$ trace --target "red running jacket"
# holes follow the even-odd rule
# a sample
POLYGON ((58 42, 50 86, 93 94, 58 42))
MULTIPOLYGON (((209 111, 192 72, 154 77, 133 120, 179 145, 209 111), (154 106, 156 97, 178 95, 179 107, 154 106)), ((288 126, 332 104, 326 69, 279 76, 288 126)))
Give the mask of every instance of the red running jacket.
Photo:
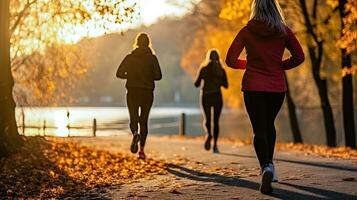
POLYGON ((246 69, 242 82, 242 91, 284 92, 287 90, 285 81, 284 70, 288 70, 298 66, 304 61, 304 54, 301 45, 290 28, 286 27, 285 29, 285 33, 281 33, 267 24, 263 22, 255 20, 250 20, 246 26, 242 28, 232 43, 228 51, 226 59, 226 63, 229 67, 237 69, 246 69), (244 48, 246 49, 247 57, 247 61, 238 59, 239 56, 244 48), (291 57, 285 60, 282 59, 285 48, 289 50, 291 57))

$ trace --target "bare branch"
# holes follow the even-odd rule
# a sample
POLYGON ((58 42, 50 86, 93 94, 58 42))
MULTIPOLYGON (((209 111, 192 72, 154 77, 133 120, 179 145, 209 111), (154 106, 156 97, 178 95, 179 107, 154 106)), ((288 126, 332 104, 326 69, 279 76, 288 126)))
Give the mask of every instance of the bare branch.
POLYGON ((333 16, 338 10, 338 7, 337 7, 335 8, 334 9, 330 14, 329 12, 329 15, 322 21, 324 24, 328 24, 330 20, 333 16))
POLYGON ((22 10, 17 16, 17 18, 14 24, 13 25, 10 29, 10 38, 11 36, 16 29, 19 24, 24 16, 25 12, 29 9, 29 7, 37 1, 38 0, 34 0, 30 1, 28 0, 27 3, 22 10))
POLYGON ((299 0, 300 2, 301 9, 304 17, 307 30, 307 31, 312 37, 316 43, 319 43, 320 42, 316 33, 315 33, 313 24, 311 22, 307 8, 306 3, 306 1, 304 0, 299 0))

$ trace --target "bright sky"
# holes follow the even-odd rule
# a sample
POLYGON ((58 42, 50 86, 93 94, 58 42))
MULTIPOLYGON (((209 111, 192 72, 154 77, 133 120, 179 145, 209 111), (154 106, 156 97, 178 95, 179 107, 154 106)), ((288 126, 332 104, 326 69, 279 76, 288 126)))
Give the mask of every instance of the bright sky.
MULTIPOLYGON (((86 37, 96 37, 104 34, 110 32, 115 32, 124 31, 128 29, 137 27, 143 24, 148 25, 155 23, 159 19, 166 16, 182 16, 188 12, 187 7, 179 7, 171 4, 167 2, 169 0, 128 0, 137 3, 140 15, 134 22, 130 23, 124 23, 119 25, 115 24, 110 24, 110 30, 105 30, 99 26, 105 22, 97 19, 92 20, 88 22, 82 26, 78 26, 74 27, 70 25, 62 32, 59 33, 59 37, 66 43, 74 43, 78 42, 81 38, 86 37)), ((184 4, 190 0, 175 0, 184 4)))
MULTIPOLYGON (((188 11, 184 8, 177 7, 171 4, 167 3, 167 0, 139 0, 140 17, 141 22, 147 25, 154 23, 155 21, 161 17, 166 16, 179 16, 183 15, 188 11)), ((186 0, 181 0, 181 2, 184 2, 188 0, 186 0)))

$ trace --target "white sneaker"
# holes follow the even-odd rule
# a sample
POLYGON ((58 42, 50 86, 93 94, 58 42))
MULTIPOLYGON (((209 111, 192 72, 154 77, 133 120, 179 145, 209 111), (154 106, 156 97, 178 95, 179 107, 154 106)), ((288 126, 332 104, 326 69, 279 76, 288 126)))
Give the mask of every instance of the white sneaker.
POLYGON ((262 179, 260 187, 260 192, 264 194, 270 194, 274 191, 273 190, 271 183, 273 178, 273 171, 270 165, 269 164, 265 165, 265 166, 262 171, 262 179))
POLYGON ((273 163, 269 163, 269 167, 272 169, 273 173, 273 177, 272 182, 278 182, 278 178, 276 173, 275 166, 273 163))

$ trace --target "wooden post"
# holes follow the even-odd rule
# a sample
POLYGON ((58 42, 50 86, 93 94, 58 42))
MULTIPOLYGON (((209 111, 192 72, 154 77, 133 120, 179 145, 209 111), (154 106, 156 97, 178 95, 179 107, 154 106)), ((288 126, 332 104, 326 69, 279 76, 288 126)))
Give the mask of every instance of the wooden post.
POLYGON ((45 137, 46 133, 46 120, 44 120, 43 123, 43 134, 45 137))
POLYGON ((180 136, 185 136, 186 132, 186 117, 185 113, 183 113, 181 114, 180 123, 179 132, 180 136))
POLYGON ((22 124, 22 133, 25 137, 25 114, 22 106, 21 108, 21 114, 22 118, 21 116, 22 124))
POLYGON ((93 120, 93 137, 96 137, 97 125, 97 121, 95 117, 93 120))
POLYGON ((70 113, 68 109, 67 112, 67 118, 68 124, 67 125, 68 133, 68 137, 70 137, 70 113))

